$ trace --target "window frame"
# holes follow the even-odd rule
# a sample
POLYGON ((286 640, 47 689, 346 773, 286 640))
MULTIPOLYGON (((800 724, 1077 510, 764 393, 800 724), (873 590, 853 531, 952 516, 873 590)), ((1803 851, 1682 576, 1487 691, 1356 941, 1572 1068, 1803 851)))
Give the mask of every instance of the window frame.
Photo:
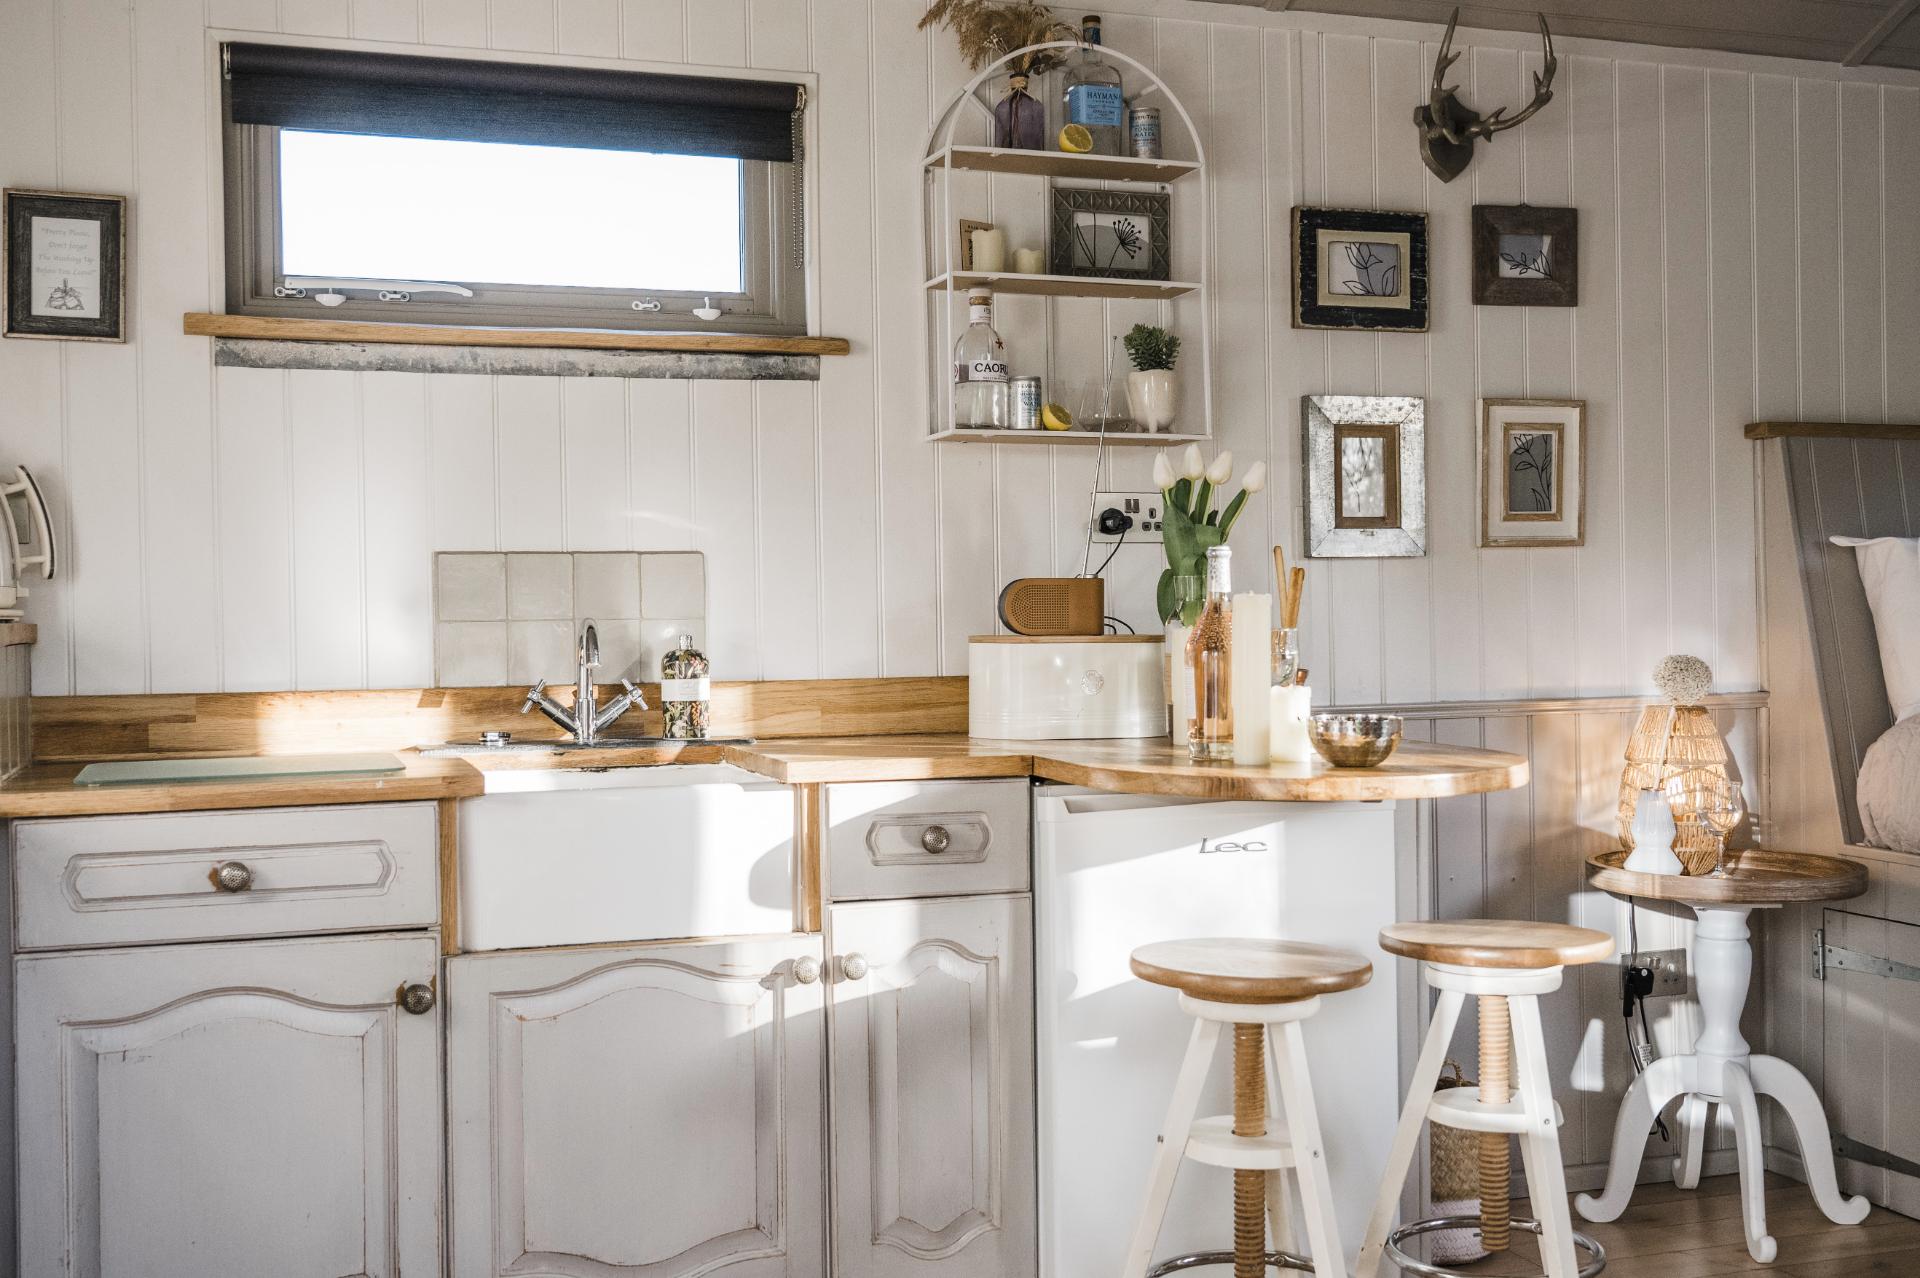
POLYGON ((799 336, 808 333, 807 270, 804 260, 806 228, 795 207, 796 165, 742 160, 743 291, 728 294, 565 286, 490 284, 461 280, 432 280, 471 288, 473 297, 418 292, 405 302, 382 302, 372 293, 349 292, 338 306, 322 306, 311 297, 282 297, 274 290, 285 283, 281 238, 278 125, 233 124, 223 89, 221 118, 224 170, 226 304, 228 313, 293 318, 503 327, 609 329, 639 331, 702 331, 799 336), (716 321, 702 321, 691 312, 709 299, 724 313, 716 321), (635 300, 657 300, 659 310, 634 310, 635 300))

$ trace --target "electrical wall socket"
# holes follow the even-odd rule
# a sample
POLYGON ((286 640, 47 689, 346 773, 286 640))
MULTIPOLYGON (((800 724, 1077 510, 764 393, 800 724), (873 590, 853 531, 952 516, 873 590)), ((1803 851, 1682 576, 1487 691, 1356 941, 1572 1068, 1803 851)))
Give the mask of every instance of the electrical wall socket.
POLYGON ((1627 966, 1645 966, 1654 973, 1654 984, 1650 997, 1684 996, 1688 991, 1687 953, 1683 948, 1655 951, 1642 951, 1627 957, 1627 966))
POLYGON ((1095 522, 1093 537, 1096 543, 1111 544, 1121 538, 1101 534, 1097 527, 1098 513, 1110 507, 1118 509, 1133 519, 1133 527, 1124 534, 1127 544, 1146 543, 1162 543, 1163 536, 1161 504, 1163 499, 1159 492, 1096 492, 1092 507, 1092 516, 1095 522))

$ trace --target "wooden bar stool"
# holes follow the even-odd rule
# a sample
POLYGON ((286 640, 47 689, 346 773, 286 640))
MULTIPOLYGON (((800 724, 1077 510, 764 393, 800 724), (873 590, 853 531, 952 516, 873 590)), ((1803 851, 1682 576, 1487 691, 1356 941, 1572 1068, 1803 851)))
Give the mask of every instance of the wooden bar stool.
POLYGON ((1383 1254, 1403 1271, 1429 1278, 1452 1278, 1457 1272, 1429 1264, 1405 1252, 1402 1244, 1423 1233, 1477 1227, 1488 1252, 1506 1251, 1514 1228, 1538 1235, 1546 1278, 1592 1278, 1606 1267, 1604 1248, 1572 1229, 1557 1133, 1558 1123, 1537 998, 1560 987, 1564 967, 1604 960, 1614 952, 1610 935, 1571 925, 1500 920, 1398 923, 1382 931, 1379 943, 1387 952, 1423 962, 1425 981, 1440 991, 1356 1268, 1357 1278, 1376 1278, 1383 1254), (1428 1120, 1480 1133, 1481 1216, 1440 1217, 1391 1227, 1422 1125, 1428 1120), (1468 994, 1479 999, 1479 1087, 1434 1090, 1468 994), (1535 1220, 1511 1217, 1508 1137, 1518 1135, 1535 1220), (1588 1257, 1586 1265, 1576 1267, 1576 1247, 1588 1257))
POLYGON ((1359 954, 1312 944, 1256 939, 1201 939, 1155 943, 1133 951, 1130 968, 1138 978, 1179 990, 1181 1008, 1196 1020, 1153 1159, 1147 1194, 1121 1278, 1152 1278, 1196 1266, 1233 1263, 1235 1278, 1263 1278, 1268 1266, 1315 1272, 1322 1278, 1345 1278, 1346 1273, 1300 1024, 1318 1010, 1319 996, 1358 987, 1371 979, 1372 965, 1359 954), (1180 1256, 1149 1266, 1182 1158, 1233 1169, 1234 1248, 1180 1256), (1233 1026, 1234 1114, 1194 1119, 1223 1025, 1233 1026), (1312 1259, 1293 1254, 1285 1177, 1290 1169, 1298 1184, 1312 1259), (1281 1104, 1275 1116, 1267 1087, 1269 1064, 1277 1080, 1281 1104), (1267 1248, 1266 1217, 1271 1213, 1275 1248, 1267 1248), (1282 1118, 1282 1130, 1270 1131, 1269 1116, 1282 1118))

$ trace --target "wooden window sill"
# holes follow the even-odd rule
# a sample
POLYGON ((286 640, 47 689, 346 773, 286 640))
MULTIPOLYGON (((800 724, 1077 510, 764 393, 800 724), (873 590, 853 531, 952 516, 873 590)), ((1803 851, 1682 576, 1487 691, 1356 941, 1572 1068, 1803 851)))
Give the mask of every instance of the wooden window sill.
POLYGON ((778 336, 716 332, 652 332, 594 329, 532 329, 347 321, 189 312, 183 316, 183 331, 189 335, 254 340, 508 348, 532 348, 720 354, 842 356, 850 353, 850 342, 841 338, 805 336, 778 336))

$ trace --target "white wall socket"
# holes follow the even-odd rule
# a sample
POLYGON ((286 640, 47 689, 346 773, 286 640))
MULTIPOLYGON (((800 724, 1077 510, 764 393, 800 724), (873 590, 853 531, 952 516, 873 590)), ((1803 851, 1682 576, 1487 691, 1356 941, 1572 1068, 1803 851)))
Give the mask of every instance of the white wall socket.
POLYGON ((1162 543, 1163 539, 1161 506, 1163 498, 1159 492, 1096 492, 1092 506, 1093 536, 1096 543, 1110 544, 1120 540, 1117 536, 1103 535, 1098 528, 1098 520, 1101 512, 1111 507, 1120 510, 1132 519, 1133 527, 1124 534, 1126 544, 1162 543))

